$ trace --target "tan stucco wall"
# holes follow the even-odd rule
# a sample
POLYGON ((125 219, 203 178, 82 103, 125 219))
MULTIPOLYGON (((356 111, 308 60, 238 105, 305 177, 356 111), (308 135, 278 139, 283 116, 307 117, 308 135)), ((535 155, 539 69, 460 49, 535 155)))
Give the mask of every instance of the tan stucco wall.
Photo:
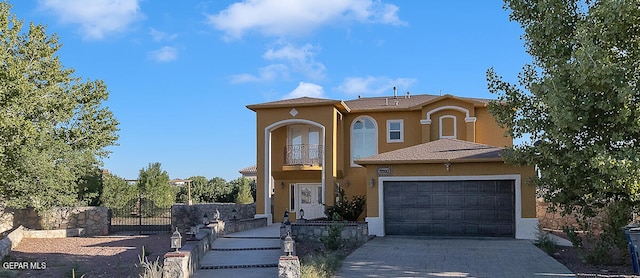
POLYGON ((513 145, 513 139, 505 135, 505 129, 500 128, 495 119, 489 112, 487 107, 476 108, 476 116, 477 120, 476 125, 476 142, 489 145, 501 147, 507 147, 513 145))
MULTIPOLYGON (((535 174, 534 167, 526 167, 507 165, 502 162, 464 163, 457 163, 453 162, 448 172, 443 164, 405 164, 383 165, 392 168, 392 176, 396 177, 415 176, 472 176, 495 175, 521 175, 521 182, 522 218, 536 218, 535 186, 528 182, 535 174)), ((377 182, 374 187, 367 187, 367 216, 372 217, 379 217, 379 211, 378 178, 377 169, 378 165, 367 165, 367 180, 373 179, 377 182)))
MULTIPOLYGON (((274 180, 274 221, 281 221, 284 210, 289 208, 289 183, 319 183, 325 180, 325 197, 326 205, 332 205, 335 201, 335 182, 339 183, 349 197, 356 195, 367 195, 367 215, 376 217, 378 204, 377 185, 372 189, 369 185, 369 181, 375 173, 375 168, 352 167, 350 159, 350 129, 353 122, 357 117, 365 115, 373 118, 377 125, 378 154, 423 143, 424 133, 428 133, 429 141, 437 140, 439 135, 439 117, 443 115, 456 115, 457 139, 497 146, 512 146, 511 138, 503 136, 503 130, 498 126, 486 107, 476 107, 472 104, 455 98, 446 98, 429 104, 420 109, 409 111, 395 111, 356 113, 339 112, 333 105, 311 106, 296 106, 279 108, 256 108, 257 160, 257 192, 256 209, 258 214, 269 214, 271 209, 265 210, 264 199, 266 178, 265 151, 265 128, 275 123, 287 120, 306 120, 314 122, 325 127, 324 149, 326 153, 323 177, 323 170, 301 171, 283 171, 284 159, 284 149, 287 142, 287 126, 283 125, 271 130, 271 169, 274 180), (404 143, 387 143, 387 120, 403 119, 404 127, 404 143), (465 122, 466 114, 457 110, 449 109, 431 113, 432 124, 426 129, 419 121, 426 118, 426 113, 441 106, 458 106, 469 110, 469 116, 477 119, 473 126, 465 122), (298 113, 295 117, 290 112, 295 107, 298 113), (475 136, 470 135, 470 131, 474 132, 475 136), (279 187, 282 181, 284 188, 279 187)), ((444 167, 421 165, 399 167, 395 175, 421 176, 426 175, 473 175, 504 174, 512 170, 514 166, 490 164, 459 165, 453 166, 450 172, 443 171, 444 167)), ((523 196, 523 215, 535 215, 535 201, 523 196)), ((531 196, 535 196, 533 188, 525 190, 525 179, 523 175, 523 194, 531 192, 531 196)))
MULTIPOLYGON (((284 189, 280 189, 280 182, 289 183, 306 182, 321 183, 323 179, 329 184, 336 180, 339 171, 337 162, 338 157, 336 145, 340 134, 338 130, 341 120, 337 110, 331 105, 323 106, 296 106, 297 113, 294 117, 290 113, 293 107, 256 109, 257 157, 257 188, 256 213, 261 214, 270 213, 270 209, 265 212, 265 186, 269 181, 266 172, 265 153, 266 149, 265 144, 266 140, 265 131, 268 127, 276 123, 283 123, 271 130, 271 170, 274 177, 274 221, 281 220, 283 212, 288 206, 289 195, 287 185, 284 189), (294 171, 289 172, 283 171, 285 147, 287 143, 287 125, 292 124, 304 124, 301 120, 313 122, 324 127, 324 139, 323 148, 329 151, 324 161, 324 178, 321 171, 314 170, 306 172, 294 171), (289 124, 282 121, 290 121, 289 124)), ((335 188, 332 186, 326 186, 325 196, 335 196, 335 188)), ((326 198, 326 203, 330 205, 334 203, 334 198, 326 198)))

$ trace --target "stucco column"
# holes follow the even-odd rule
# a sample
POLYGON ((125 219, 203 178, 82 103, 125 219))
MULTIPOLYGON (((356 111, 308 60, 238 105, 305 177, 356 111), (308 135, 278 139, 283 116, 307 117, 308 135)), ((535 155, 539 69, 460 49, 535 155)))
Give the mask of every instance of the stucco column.
POLYGON ((423 119, 420 121, 422 128, 422 143, 426 143, 431 141, 430 133, 431 125, 431 120, 427 120, 423 119))
POLYGON ((476 117, 467 117, 466 119, 465 117, 466 127, 467 137, 467 141, 476 143, 476 130, 475 125, 476 121, 476 117))

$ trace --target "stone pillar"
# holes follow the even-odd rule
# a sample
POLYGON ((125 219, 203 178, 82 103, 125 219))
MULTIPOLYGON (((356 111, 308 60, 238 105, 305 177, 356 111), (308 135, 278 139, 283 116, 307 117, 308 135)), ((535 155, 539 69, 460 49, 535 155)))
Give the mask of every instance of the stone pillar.
POLYGON ((280 256, 278 266, 278 278, 297 278, 301 277, 301 270, 299 261, 298 256, 280 256))

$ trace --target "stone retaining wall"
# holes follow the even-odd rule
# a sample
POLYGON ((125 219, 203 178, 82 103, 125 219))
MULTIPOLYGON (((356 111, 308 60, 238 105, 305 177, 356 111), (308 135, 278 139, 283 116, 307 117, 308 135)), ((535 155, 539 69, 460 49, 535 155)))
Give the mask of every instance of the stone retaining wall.
POLYGON ((67 229, 45 230, 31 230, 20 225, 19 227, 15 229, 0 241, 0 259, 9 254, 13 248, 14 248, 25 238, 61 238, 82 236, 85 235, 85 230, 81 228, 67 229))
POLYGON ((0 229, 8 230, 21 225, 27 228, 35 230, 72 229, 83 229, 85 235, 89 236, 100 235, 108 235, 110 223, 110 212, 108 208, 104 207, 60 207, 53 208, 47 212, 39 214, 33 209, 18 209, 4 208, 0 213, 0 229))
POLYGON ((228 223, 233 220, 233 210, 236 210, 235 215, 237 220, 252 219, 254 218, 256 211, 255 203, 253 204, 216 203, 209 203, 205 204, 195 204, 191 205, 181 204, 174 204, 171 209, 172 232, 177 226, 180 231, 188 231, 190 227, 202 223, 202 219, 205 213, 206 213, 210 221, 214 221, 214 216, 216 209, 220 212, 220 220, 226 221, 228 223))
MULTIPOLYGON (((348 244, 361 244, 367 242, 369 238, 368 231, 368 223, 364 222, 343 222, 321 221, 299 222, 290 224, 291 236, 298 242, 308 242, 317 243, 321 242, 321 239, 329 236, 329 228, 333 225, 344 225, 344 229, 341 233, 341 237, 344 242, 348 244)), ((280 233, 283 239, 286 235, 288 226, 283 224, 280 233)))

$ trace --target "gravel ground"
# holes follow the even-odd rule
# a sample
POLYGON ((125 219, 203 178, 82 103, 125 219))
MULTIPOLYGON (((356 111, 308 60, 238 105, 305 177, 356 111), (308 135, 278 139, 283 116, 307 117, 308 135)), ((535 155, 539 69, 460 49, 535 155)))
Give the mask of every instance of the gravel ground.
POLYGON ((148 260, 152 261, 159 257, 162 261, 162 256, 170 250, 170 234, 156 234, 158 235, 124 236, 77 237, 53 239, 23 239, 19 245, 4 260, 0 277, 70 277, 74 268, 76 277, 81 277, 83 274, 85 278, 96 277, 138 277, 139 268, 135 265, 139 264, 139 257, 142 253, 143 247, 148 256, 148 260))

